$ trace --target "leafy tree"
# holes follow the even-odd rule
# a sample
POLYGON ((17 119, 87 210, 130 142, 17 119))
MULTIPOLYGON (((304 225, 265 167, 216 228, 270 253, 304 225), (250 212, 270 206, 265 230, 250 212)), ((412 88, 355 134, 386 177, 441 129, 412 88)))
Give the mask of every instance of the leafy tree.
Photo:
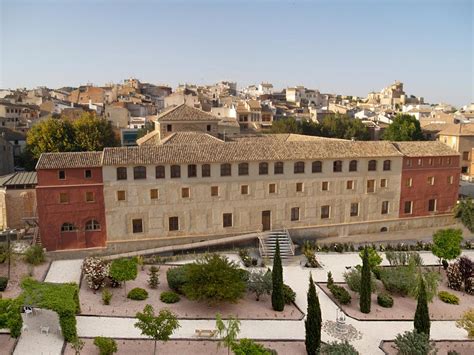
POLYGON ((469 340, 470 339, 474 339, 474 308, 472 308, 463 313, 463 314, 462 318, 455 323, 457 327, 465 329, 468 333, 469 340))
POLYGON ((442 229, 435 232, 433 236, 433 240, 432 253, 440 259, 440 264, 443 259, 447 260, 451 260, 457 258, 461 253, 461 243, 463 239, 461 229, 454 229, 450 228, 448 229, 442 229))
POLYGON ((134 280, 137 276, 137 264, 135 258, 123 258, 119 259, 113 260, 110 266, 109 275, 112 279, 119 283, 124 282, 124 287, 125 293, 126 295, 126 281, 134 280))
POLYGON ((305 322, 305 342, 306 350, 308 355, 314 355, 318 354, 320 349, 321 343, 321 333, 322 319, 320 305, 319 300, 313 280, 312 276, 310 273, 309 286, 307 297, 307 316, 305 322))
POLYGON ((75 150, 80 151, 101 151, 105 147, 117 146, 118 142, 110 122, 104 119, 96 117, 95 114, 89 113, 84 113, 79 119, 74 121, 72 124, 74 131, 74 140, 75 150))
POLYGON ((235 355, 272 355, 272 351, 266 348, 262 345, 250 339, 243 338, 238 342, 232 344, 231 348, 235 355))
POLYGON ((424 140, 424 138, 419 121, 412 115, 398 113, 390 125, 385 130, 383 136, 383 140, 396 141, 420 141, 424 140))
POLYGON ((284 309, 285 303, 283 289, 283 272, 280 253, 280 249, 278 240, 277 240, 273 263, 272 276, 272 308, 276 311, 283 311, 284 309))
POLYGON ((96 345, 99 349, 99 354, 102 355, 111 355, 117 352, 118 350, 116 341, 113 339, 99 336, 99 337, 94 338, 94 345, 96 345))
POLYGON ((373 247, 365 247, 364 249, 359 252, 359 257, 363 260, 365 252, 366 248, 367 249, 368 255, 368 263, 370 267, 370 270, 374 270, 378 265, 380 265, 383 259, 382 258, 373 247))
POLYGON ((85 342, 80 339, 77 336, 71 343, 71 347, 74 351, 75 355, 80 355, 80 353, 82 350, 85 344, 85 342))
POLYGON ((211 304, 223 302, 235 302, 243 296, 246 290, 246 283, 243 277, 243 272, 236 263, 229 261, 227 257, 214 254, 210 254, 199 259, 194 263, 188 264, 186 268, 186 282, 182 288, 185 295, 192 300, 205 301, 211 304))
POLYGON ((227 324, 224 323, 220 314, 218 313, 216 316, 216 328, 220 339, 218 343, 219 348, 223 343, 227 347, 229 355, 231 348, 234 344, 236 340, 237 336, 240 331, 240 321, 236 318, 231 317, 227 320, 227 324))
POLYGON ((153 266, 152 267, 151 265, 149 274, 148 284, 150 288, 154 289, 158 288, 159 282, 159 267, 153 266))
POLYGON ((417 306, 414 319, 414 327, 417 332, 426 334, 429 338, 430 332, 430 322, 427 298, 424 279, 420 274, 419 276, 419 289, 417 301, 417 306))
POLYGON ((293 133, 297 134, 301 133, 301 128, 298 122, 293 118, 286 118, 282 119, 276 120, 272 122, 271 133, 293 133))
POLYGON ((359 354, 354 347, 346 340, 342 342, 331 342, 322 346, 322 349, 321 354, 324 355, 357 355, 359 354))
POLYGON ((466 198, 459 201, 454 210, 456 218, 461 221, 461 222, 470 232, 474 232, 474 201, 470 198, 466 198))
POLYGON ((325 137, 334 138, 347 139, 366 140, 370 140, 370 134, 367 128, 360 120, 351 118, 346 115, 335 114, 334 116, 328 116, 324 117, 321 123, 321 136, 325 137))
POLYGON ((153 307, 147 303, 142 312, 135 313, 138 320, 134 326, 141 330, 141 334, 149 337, 154 340, 154 354, 156 354, 157 341, 167 341, 176 329, 180 328, 179 322, 176 315, 170 311, 165 309, 159 311, 158 315, 156 317, 153 307))
POLYGON ((370 313, 371 305, 371 274, 369 262, 369 254, 368 247, 365 246, 363 256, 362 262, 363 261, 361 273, 360 297, 360 311, 363 313, 370 313))
POLYGON ((397 335, 395 341, 395 346, 398 351, 398 355, 432 355, 437 354, 433 343, 430 343, 429 339, 429 335, 423 333, 419 333, 415 330, 411 331, 408 331, 402 334, 397 335))
POLYGON ((257 302, 263 294, 270 295, 272 291, 272 273, 269 269, 266 271, 262 271, 262 270, 250 272, 249 279, 247 282, 247 288, 250 292, 255 293, 257 302))

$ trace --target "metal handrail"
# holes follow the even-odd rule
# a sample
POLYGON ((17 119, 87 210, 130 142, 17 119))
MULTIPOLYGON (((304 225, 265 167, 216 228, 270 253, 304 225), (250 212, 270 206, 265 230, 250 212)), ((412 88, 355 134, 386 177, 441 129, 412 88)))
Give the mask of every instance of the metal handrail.
POLYGON ((284 229, 286 235, 289 242, 290 248, 293 256, 295 255, 295 251, 294 244, 293 246, 292 240, 289 233, 287 229, 284 229))

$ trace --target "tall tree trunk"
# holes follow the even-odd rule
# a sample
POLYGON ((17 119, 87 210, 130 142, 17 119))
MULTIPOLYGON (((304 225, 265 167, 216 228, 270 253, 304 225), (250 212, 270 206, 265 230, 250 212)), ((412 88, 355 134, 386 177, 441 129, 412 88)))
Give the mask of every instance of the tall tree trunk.
POLYGON ((154 340, 154 355, 156 355, 156 352, 157 342, 158 341, 154 340))

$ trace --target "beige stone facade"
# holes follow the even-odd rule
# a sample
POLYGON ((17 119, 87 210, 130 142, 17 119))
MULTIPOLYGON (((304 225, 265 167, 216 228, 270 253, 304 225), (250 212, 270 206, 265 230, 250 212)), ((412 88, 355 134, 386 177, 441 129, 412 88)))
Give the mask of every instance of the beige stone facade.
POLYGON ((24 223, 22 218, 35 216, 36 210, 36 194, 34 188, 17 190, 5 189, 0 188, 0 230, 5 228, 18 229, 24 228, 24 223))
POLYGON ((474 181, 474 170, 472 167, 474 160, 472 152, 474 147, 474 122, 469 124, 450 124, 438 134, 438 140, 447 145, 454 150, 460 153, 461 157, 461 173, 466 179, 474 181))

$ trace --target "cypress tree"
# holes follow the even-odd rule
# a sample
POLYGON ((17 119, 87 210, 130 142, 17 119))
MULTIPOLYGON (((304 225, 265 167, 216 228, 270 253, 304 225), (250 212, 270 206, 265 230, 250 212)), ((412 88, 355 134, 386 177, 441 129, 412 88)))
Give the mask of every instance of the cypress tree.
POLYGON ((363 261, 361 273, 360 297, 360 311, 363 313, 370 313, 371 305, 371 274, 369 262, 368 248, 365 246, 363 257, 363 261))
POLYGON ((277 240, 275 253, 273 262, 272 277, 272 308, 276 311, 283 311, 285 303, 284 299, 283 288, 283 273, 280 253, 280 249, 278 240, 277 240))
POLYGON ((417 306, 415 315, 414 320, 414 326, 415 330, 419 333, 423 333, 429 337, 430 335, 430 322, 428 304, 425 283, 422 275, 420 273, 419 278, 419 287, 417 301, 417 306))
POLYGON ((317 295, 315 286, 311 275, 310 273, 309 285, 309 289, 307 295, 307 316, 305 322, 305 329, 306 333, 305 338, 305 342, 306 350, 308 355, 314 355, 319 354, 319 351, 321 343, 321 331, 322 319, 320 306, 319 299, 317 295))

